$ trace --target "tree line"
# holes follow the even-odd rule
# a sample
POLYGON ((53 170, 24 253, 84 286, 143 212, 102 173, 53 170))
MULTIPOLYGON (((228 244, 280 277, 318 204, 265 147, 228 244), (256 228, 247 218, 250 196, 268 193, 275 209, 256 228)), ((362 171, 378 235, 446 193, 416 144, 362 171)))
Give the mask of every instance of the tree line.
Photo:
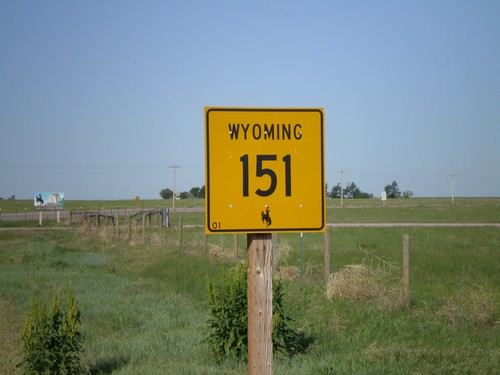
MULTIPOLYGON (((332 188, 330 192, 328 192, 328 187, 326 187, 326 193, 328 197, 335 199, 340 199, 343 193, 343 198, 350 199, 366 199, 375 197, 372 193, 363 192, 354 182, 348 183, 345 188, 342 189, 340 182, 332 188)), ((398 184, 395 180, 392 183, 385 186, 384 190, 387 198, 410 198, 413 196, 413 192, 409 191, 400 192, 398 184)))
MULTIPOLYGON (((335 199, 340 199, 343 193, 343 198, 350 199, 365 199, 374 198, 373 193, 364 192, 357 186, 355 182, 348 182, 345 188, 342 189, 341 184, 338 183, 328 192, 328 185, 325 185, 326 196, 335 199)), ((386 185, 384 189, 387 198, 410 198, 413 196, 413 192, 409 191, 400 192, 398 182, 394 181, 390 184, 386 185)), ((193 187, 188 191, 184 191, 176 194, 176 198, 183 199, 205 198, 205 184, 201 187, 193 187)), ((160 191, 161 198, 166 199, 172 199, 174 193, 171 189, 167 188, 160 191)))
MULTIPOLYGON (((205 198, 205 187, 204 185, 201 187, 194 187, 189 190, 189 192, 185 191, 178 193, 176 193, 176 198, 183 199, 205 198)), ((166 199, 172 199, 174 193, 171 189, 167 188, 162 190, 161 189, 160 194, 161 198, 166 199)))

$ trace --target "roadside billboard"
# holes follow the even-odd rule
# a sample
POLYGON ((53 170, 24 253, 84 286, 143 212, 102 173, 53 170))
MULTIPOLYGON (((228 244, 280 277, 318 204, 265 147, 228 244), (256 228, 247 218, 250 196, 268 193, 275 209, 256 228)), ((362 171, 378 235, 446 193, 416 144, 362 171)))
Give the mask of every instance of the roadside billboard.
POLYGON ((34 206, 35 210, 62 210, 64 207, 64 193, 60 192, 36 192, 34 196, 34 206))

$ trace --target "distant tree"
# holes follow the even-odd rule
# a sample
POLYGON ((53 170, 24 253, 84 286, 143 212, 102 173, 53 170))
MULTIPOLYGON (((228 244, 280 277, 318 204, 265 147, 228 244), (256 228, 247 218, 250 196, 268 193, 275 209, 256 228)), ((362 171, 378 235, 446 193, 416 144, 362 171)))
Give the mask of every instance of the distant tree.
POLYGON ((402 198, 411 198, 413 196, 413 192, 408 190, 402 193, 402 198))
POLYGON ((386 185, 384 189, 388 198, 400 198, 401 196, 398 185, 396 181, 393 181, 392 184, 388 185, 386 185))
POLYGON ((183 192, 182 192, 178 195, 180 199, 188 199, 189 197, 189 193, 185 191, 183 192))
POLYGON ((200 191, 198 193, 198 198, 205 198, 205 185, 203 185, 200 189, 200 191))
POLYGON ((191 193, 193 197, 198 198, 199 193, 201 189, 198 187, 194 187, 190 189, 190 193, 191 193))
POLYGON ((347 183, 347 184, 344 190, 344 197, 350 199, 350 198, 354 198, 354 196, 359 190, 359 189, 354 182, 350 183, 347 183))
POLYGON ((165 188, 167 189, 163 189, 160 193, 160 196, 164 199, 171 199, 173 196, 173 191, 171 189, 165 188))
POLYGON ((365 192, 363 192, 358 189, 358 191, 354 194, 353 198, 360 199, 368 199, 373 198, 373 194, 365 192))
POLYGON ((347 184, 346 188, 344 190, 344 197, 348 198, 361 199, 372 198, 373 194, 362 192, 358 186, 353 182, 347 184))
POLYGON ((338 184, 333 187, 330 193, 330 197, 336 199, 340 199, 341 197, 341 186, 339 182, 338 184))
MULTIPOLYGON (((349 199, 361 199, 372 198, 373 194, 361 191, 359 187, 353 182, 347 184, 345 188, 344 187, 343 194, 344 198, 349 199)), ((330 194, 330 198, 339 199, 341 198, 342 189, 340 183, 339 183, 333 187, 330 194)))

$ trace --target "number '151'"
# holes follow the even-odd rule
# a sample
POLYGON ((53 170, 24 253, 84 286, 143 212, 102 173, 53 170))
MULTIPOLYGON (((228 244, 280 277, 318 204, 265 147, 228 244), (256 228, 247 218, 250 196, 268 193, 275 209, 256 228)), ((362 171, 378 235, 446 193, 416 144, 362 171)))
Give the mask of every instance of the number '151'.
MULTIPOLYGON (((261 197, 266 197, 271 195, 275 192, 278 182, 276 172, 272 169, 268 167, 264 168, 264 162, 270 162, 277 161, 277 155, 256 155, 256 170, 255 175, 258 177, 269 176, 270 180, 270 183, 268 188, 264 190, 259 188, 254 192, 261 197)), ((243 197, 249 197, 249 158, 247 153, 239 158, 242 164, 243 171, 242 175, 243 187, 243 197)), ((291 155, 285 155, 282 159, 284 171, 285 171, 285 196, 291 196, 291 155)))

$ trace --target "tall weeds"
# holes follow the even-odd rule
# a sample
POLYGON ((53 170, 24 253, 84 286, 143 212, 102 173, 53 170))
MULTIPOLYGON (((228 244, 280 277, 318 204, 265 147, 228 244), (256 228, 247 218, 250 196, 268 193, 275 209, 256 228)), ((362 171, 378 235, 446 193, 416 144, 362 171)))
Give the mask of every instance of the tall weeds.
MULTIPOLYGON (((207 280, 210 315, 208 322, 208 335, 205 340, 209 347, 210 352, 218 364, 226 360, 246 360, 248 351, 248 333, 247 272, 247 262, 241 262, 223 273, 219 285, 207 280)), ((283 291, 281 283, 273 281, 273 352, 285 356, 292 356, 305 350, 306 344, 302 333, 293 328, 293 321, 285 312, 283 306, 283 291)))
POLYGON ((80 362, 80 354, 83 350, 82 337, 79 331, 80 321, 80 312, 71 289, 68 294, 68 298, 66 311, 62 311, 59 305, 56 292, 54 294, 50 310, 47 311, 44 302, 38 304, 33 297, 31 310, 25 321, 21 336, 24 353, 23 361, 19 365, 23 370, 25 374, 81 374, 87 372, 80 362))

